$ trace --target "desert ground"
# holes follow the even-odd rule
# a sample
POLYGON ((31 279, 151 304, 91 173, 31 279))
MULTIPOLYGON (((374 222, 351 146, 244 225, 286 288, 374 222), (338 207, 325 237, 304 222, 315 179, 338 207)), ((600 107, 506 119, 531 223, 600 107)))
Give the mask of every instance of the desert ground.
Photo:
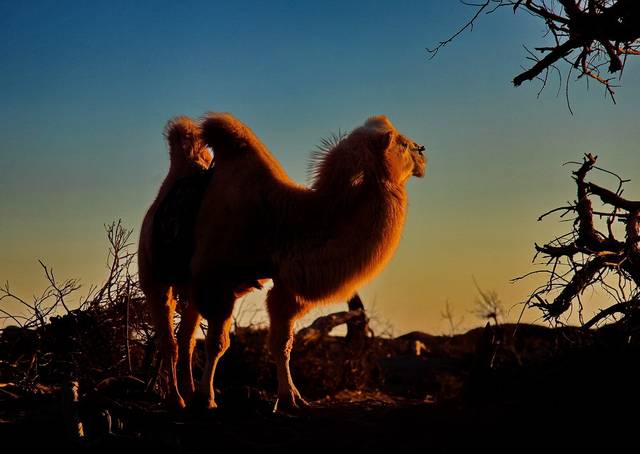
MULTIPOLYGON (((508 324, 475 329, 457 336, 433 336, 416 331, 396 338, 368 337, 356 340, 340 336, 322 335, 304 340, 298 335, 298 347, 294 349, 292 368, 301 390, 313 406, 295 413, 274 412, 276 379, 265 345, 265 329, 241 328, 234 331, 231 348, 221 363, 217 384, 219 408, 208 411, 168 411, 162 403, 162 385, 149 386, 149 371, 144 371, 144 352, 133 352, 133 374, 114 375, 119 366, 98 363, 119 354, 108 347, 94 355, 84 369, 78 372, 78 401, 69 398, 69 360, 61 352, 90 331, 98 344, 104 334, 93 319, 75 314, 54 320, 44 331, 25 335, 17 330, 4 330, 1 341, 0 431, 3 441, 35 451, 54 446, 82 452, 136 451, 150 449, 197 452, 207 449, 258 449, 265 452, 304 450, 335 452, 423 449, 427 452, 454 452, 472 449, 501 451, 545 449, 555 453, 563 447, 621 446, 631 438, 638 400, 638 345, 610 329, 588 330, 508 324), (35 371, 29 371, 36 356, 49 358, 35 371), (70 329, 80 337, 60 335, 70 329)), ((196 349, 196 364, 200 364, 204 351, 200 343, 196 349)), ((74 361, 90 360, 79 351, 74 361)))

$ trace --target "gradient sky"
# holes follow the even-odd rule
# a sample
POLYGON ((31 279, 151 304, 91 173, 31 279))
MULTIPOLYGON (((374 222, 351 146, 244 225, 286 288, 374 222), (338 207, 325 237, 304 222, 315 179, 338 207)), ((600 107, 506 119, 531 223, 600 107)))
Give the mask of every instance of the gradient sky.
MULTIPOLYGON (((640 194, 640 158, 637 107, 640 103, 640 69, 636 63, 628 64, 615 107, 597 86, 571 85, 571 98, 575 116, 569 114, 563 95, 556 97, 557 80, 537 99, 537 83, 514 89, 509 82, 526 62, 522 43, 532 47, 542 42, 543 25, 524 14, 513 15, 509 8, 483 18, 471 33, 465 33, 429 61, 425 49, 455 31, 474 11, 454 1, 419 1, 392 2, 362 1, 120 2, 0 1, 0 241, 0 281, 9 281, 15 291, 27 297, 45 287, 37 260, 44 259, 60 277, 79 277, 86 286, 105 278, 106 245, 103 224, 120 218, 137 233, 143 216, 168 168, 168 159, 161 133, 167 119, 180 113, 196 117, 209 110, 230 111, 252 127, 297 181, 305 182, 309 153, 322 136, 356 127, 370 115, 384 113, 406 134, 429 148, 427 178, 409 182, 410 210, 404 237, 393 261, 361 294, 380 320, 389 320, 397 334, 410 330, 441 332, 447 328, 440 315, 446 300, 467 327, 478 323, 469 312, 476 296, 473 276, 482 288, 496 290, 507 307, 523 299, 535 282, 511 284, 510 278, 532 270, 533 241, 543 242, 567 227, 551 219, 538 224, 537 215, 576 197, 568 168, 560 165, 590 151, 600 155, 600 164, 634 179, 626 194, 640 194)), ((534 320, 539 314, 532 312, 524 318, 534 320)))

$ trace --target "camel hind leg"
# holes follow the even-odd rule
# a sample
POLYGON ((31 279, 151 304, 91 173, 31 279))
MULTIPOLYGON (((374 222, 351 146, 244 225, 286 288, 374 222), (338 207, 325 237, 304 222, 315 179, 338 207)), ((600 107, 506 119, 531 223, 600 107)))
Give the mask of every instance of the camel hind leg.
POLYGON ((290 370, 290 356, 293 344, 295 320, 308 311, 308 307, 298 301, 294 294, 275 282, 273 287, 270 291, 267 298, 267 305, 270 319, 269 340, 269 348, 276 364, 278 383, 278 409, 295 409, 308 406, 307 402, 302 398, 293 381, 290 370))
POLYGON ((192 357, 196 342, 195 338, 195 334, 201 319, 202 318, 192 302, 189 302, 182 312, 180 324, 178 328, 177 338, 178 344, 178 363, 177 367, 178 371, 179 388, 184 399, 188 401, 192 398, 195 391, 192 370, 192 357))
POLYGON ((147 300, 155 329, 163 367, 161 368, 168 374, 168 388, 167 403, 171 406, 177 408, 185 408, 185 403, 178 389, 176 369, 178 358, 178 347, 174 331, 174 326, 173 321, 176 305, 176 301, 174 296, 172 287, 169 286, 147 293, 147 300))

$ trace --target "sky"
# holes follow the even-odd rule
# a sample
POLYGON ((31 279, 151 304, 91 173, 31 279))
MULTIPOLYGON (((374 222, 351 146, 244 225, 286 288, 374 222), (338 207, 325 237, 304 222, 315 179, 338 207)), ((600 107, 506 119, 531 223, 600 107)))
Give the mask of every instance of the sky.
MULTIPOLYGON (((386 114, 400 131, 427 147, 429 159, 426 179, 409 181, 409 214, 401 244, 389 266, 360 293, 381 327, 388 323, 396 334, 417 330, 438 333, 448 331, 441 314, 447 301, 463 328, 480 324, 471 312, 478 294, 473 280, 483 289, 496 291, 507 309, 524 300, 537 281, 510 283, 513 277, 532 271, 533 244, 545 242, 568 227, 555 218, 537 223, 538 214, 575 198, 575 187, 563 162, 579 160, 585 151, 600 154, 599 164, 633 179, 625 194, 640 194, 637 107, 640 103, 640 69, 634 61, 625 70, 615 105, 603 97, 601 86, 570 85, 572 116, 554 78, 538 98, 538 83, 515 88, 509 82, 527 62, 523 44, 533 47, 543 42, 544 25, 523 13, 515 15, 507 8, 481 18, 472 31, 463 34, 430 60, 426 49, 455 32, 475 11, 455 1, 330 1, 318 2, 272 1, 0 2, 0 7, 0 280, 28 299, 46 286, 37 260, 50 264, 59 278, 78 277, 86 287, 106 278, 106 223, 120 219, 138 235, 140 223, 169 167, 162 131, 167 120, 177 115, 201 116, 206 111, 229 111, 252 127, 296 181, 305 183, 310 153, 323 136, 355 128, 371 115, 386 114)), ((540 314, 531 309, 523 318, 534 322, 540 314)), ((507 315, 512 321, 520 314, 518 305, 507 315)), ((260 305, 263 295, 257 295, 247 304, 260 305)), ((591 309, 603 301, 595 293, 591 309)), ((318 309, 313 315, 342 307, 318 309)))

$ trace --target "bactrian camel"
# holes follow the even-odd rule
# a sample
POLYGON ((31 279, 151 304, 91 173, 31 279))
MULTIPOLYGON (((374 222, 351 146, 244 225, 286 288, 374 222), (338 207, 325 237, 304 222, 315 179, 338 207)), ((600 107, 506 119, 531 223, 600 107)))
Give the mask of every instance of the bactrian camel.
MULTIPOLYGON (((166 133, 170 147, 171 167, 156 200, 147 213, 141 231, 139 254, 140 281, 152 315, 169 379, 169 399, 174 406, 183 407, 194 395, 191 365, 195 331, 202 316, 209 322, 205 340, 207 360, 194 402, 215 408, 213 380, 217 363, 231 343, 229 333, 235 300, 271 279, 274 283, 267 296, 267 307, 270 320, 269 347, 276 363, 279 408, 295 408, 307 405, 294 384, 289 367, 295 321, 316 305, 346 299, 378 273, 390 259, 400 240, 407 209, 406 183, 412 175, 423 177, 426 164, 423 147, 398 132, 385 116, 373 117, 325 150, 313 164, 314 181, 310 187, 301 186, 290 179, 276 159, 248 127, 228 113, 210 113, 203 118, 197 131, 194 123, 184 118, 170 122, 166 133), (153 226, 159 206, 177 180, 208 167, 211 159, 205 145, 213 150, 214 160, 193 227, 193 252, 186 266, 186 279, 172 282, 171 273, 158 272, 157 247, 154 243, 153 226), (172 319, 178 298, 185 303, 176 340, 172 319)), ((175 266, 165 261, 159 267, 175 266)))

